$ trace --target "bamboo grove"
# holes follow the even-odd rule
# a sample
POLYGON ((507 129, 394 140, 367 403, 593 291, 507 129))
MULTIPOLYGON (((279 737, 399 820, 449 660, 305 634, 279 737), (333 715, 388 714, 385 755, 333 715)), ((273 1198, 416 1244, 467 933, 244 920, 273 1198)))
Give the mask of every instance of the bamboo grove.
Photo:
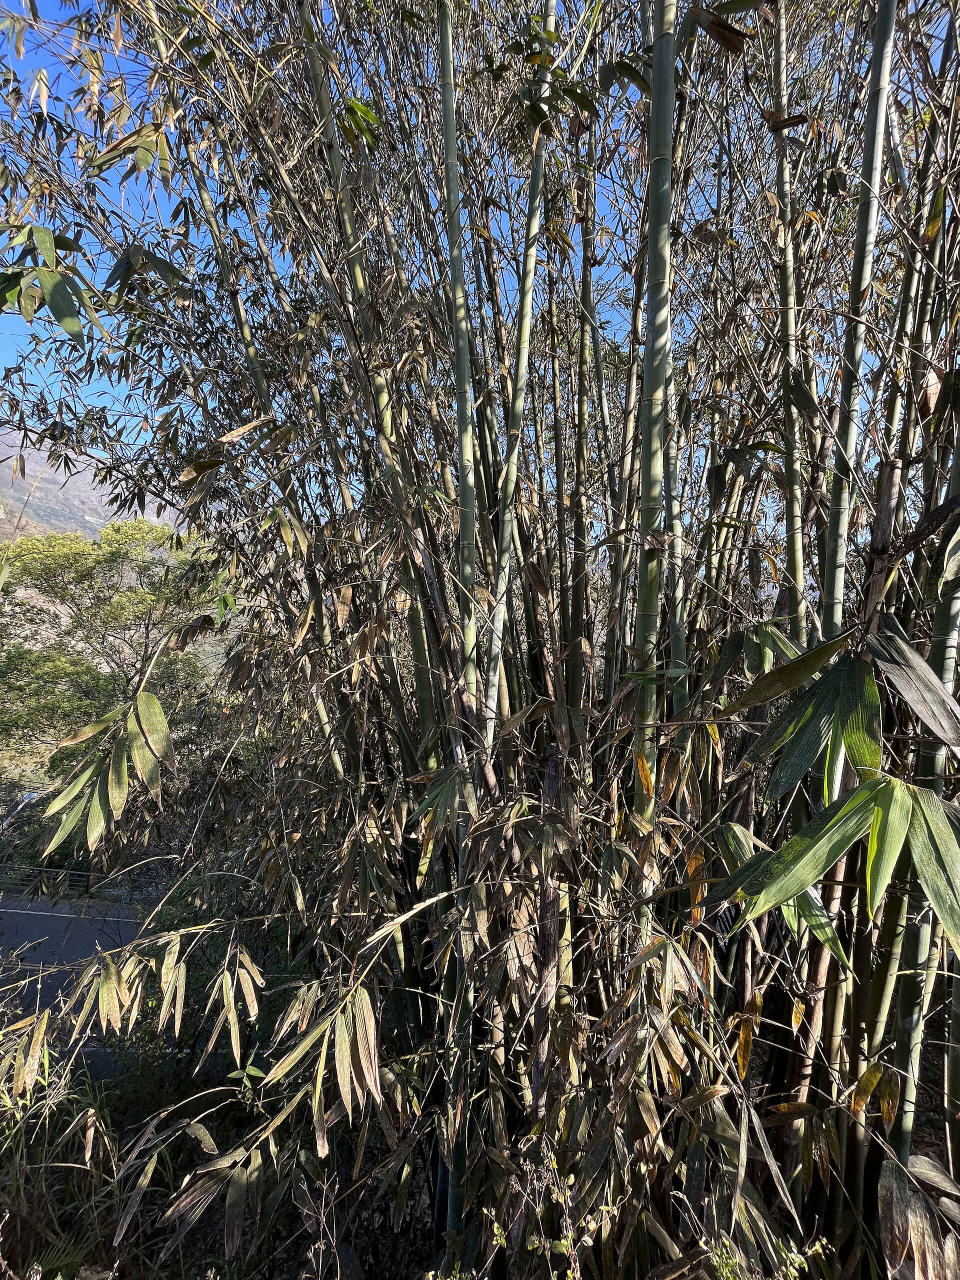
MULTIPOLYGON (((960 808, 955 807, 960 710, 954 697, 960 606, 960 476, 955 415, 957 51, 954 12, 942 0, 595 4, 362 0, 113 0, 57 13, 7 14, 0 161, 5 244, 0 298, 25 347, 0 389, 7 428, 64 467, 92 459, 119 513, 155 509, 196 537, 192 576, 221 606, 168 638, 173 648, 204 632, 220 644, 223 739, 194 763, 150 686, 154 652, 129 703, 77 736, 76 766, 51 795, 47 857, 90 857, 116 871, 151 856, 164 865, 170 892, 131 948, 98 956, 49 1009, 13 998, 0 1050, 7 1125, 58 1122, 57 1089, 89 1040, 158 1033, 197 1073, 197 1090, 115 1141, 116 1252, 152 1274, 215 1222, 231 1274, 270 1274, 277 1236, 315 1262, 366 1231, 382 1275, 546 1276, 957 1275, 960 1207, 960 808)), ((24 1204, 3 1237, 27 1230, 24 1204)))

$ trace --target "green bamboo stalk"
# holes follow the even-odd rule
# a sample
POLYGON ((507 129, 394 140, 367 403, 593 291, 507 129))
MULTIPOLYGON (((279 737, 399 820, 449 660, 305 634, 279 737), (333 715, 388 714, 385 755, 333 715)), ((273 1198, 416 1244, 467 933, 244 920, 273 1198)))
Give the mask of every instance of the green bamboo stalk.
POLYGON ((607 702, 613 697, 620 671, 622 649, 631 637, 630 616, 623 585, 629 578, 632 561, 633 544, 625 542, 625 531, 637 523, 634 505, 637 488, 637 473, 639 469, 636 426, 637 420, 637 397, 642 339, 641 324, 644 297, 645 255, 640 255, 633 272, 633 297, 631 309, 629 356, 625 386, 620 474, 614 507, 613 553, 610 583, 610 612, 604 660, 604 697, 607 702))
MULTIPOLYGON (((492 747, 495 724, 500 665, 514 535, 514 498, 518 469, 528 371, 536 264, 540 225, 547 138, 545 128, 539 122, 536 127, 531 172, 529 181, 524 249, 518 295, 517 333, 507 437, 506 465, 501 487, 499 511, 499 531, 494 589, 494 610, 491 627, 484 709, 484 745, 488 754, 492 747)), ((543 32, 552 34, 555 26, 556 0, 546 0, 543 19, 543 32)), ((542 103, 551 75, 548 57, 541 68, 538 82, 539 92, 538 101, 542 103)))
MULTIPOLYGON (((944 1067, 944 1101, 947 1124, 948 1154, 952 1170, 956 1169, 960 1160, 960 1015, 957 1011, 960 1000, 960 967, 954 954, 951 961, 949 977, 951 1008, 944 1067)), ((960 585, 955 582, 946 586, 934 612, 933 631, 928 661, 947 689, 952 693, 956 683, 960 645, 960 585)), ((942 793, 946 766, 946 747, 939 742, 935 747, 927 746, 918 756, 917 775, 925 785, 930 785, 938 794, 942 793)), ((954 449, 948 496, 952 498, 960 494, 960 449, 954 449)))
MULTIPOLYGON (((595 175, 596 159, 595 126, 592 122, 589 133, 586 174, 583 185, 584 208, 580 222, 581 258, 578 359, 576 376, 577 398, 574 456, 572 591, 571 634, 567 689, 567 703, 572 716, 579 717, 584 694, 585 648, 587 640, 588 586, 586 489, 587 454, 590 425, 590 372, 589 353, 592 322, 592 276, 595 247, 595 175)), ((578 723, 575 735, 579 741, 583 736, 578 723)))
MULTIPOLYGON (((877 511, 871 543, 871 569, 865 603, 865 616, 869 620, 892 588, 894 582, 887 557, 896 529, 902 524, 906 501, 905 482, 913 447, 913 401, 907 419, 901 428, 904 391, 915 362, 910 337, 918 328, 920 286, 932 277, 932 263, 925 239, 935 188, 936 159, 941 136, 939 117, 934 112, 928 124, 919 172, 916 211, 912 226, 905 238, 904 265, 893 345, 890 354, 891 375, 885 404, 881 465, 877 486, 877 511)), ((955 23, 951 19, 942 50, 938 78, 941 83, 949 73, 957 52, 955 23)))
MULTIPOLYGON (((678 436, 681 426, 674 421, 666 443, 666 470, 665 477, 666 501, 669 542, 667 553, 667 591, 669 626, 669 656, 671 675, 668 683, 672 700, 672 713, 675 717, 687 704, 689 696, 687 666, 687 601, 683 576, 683 525, 678 484, 678 436)), ((687 741, 685 733, 680 740, 687 741)))
POLYGON ((640 533, 642 550, 634 647, 643 653, 649 679, 643 682, 640 701, 641 747, 651 781, 656 780, 656 731, 659 684, 653 677, 657 667, 657 641, 660 611, 663 504, 663 462, 671 334, 670 294, 673 126, 675 95, 675 37, 676 5, 674 0, 656 0, 654 16, 653 76, 649 131, 649 220, 647 288, 642 398, 640 421, 641 458, 640 533))
POLYGON ((856 238, 849 296, 849 307, 842 366, 839 421, 834 450, 834 471, 831 493, 824 586, 821 608, 822 627, 825 638, 839 633, 843 623, 843 602, 848 542, 851 474, 855 459, 866 318, 866 301, 872 278, 873 252, 879 218, 879 189, 883 174, 884 138, 896 15, 896 0, 879 0, 874 33, 870 93, 866 118, 864 151, 861 169, 856 238))
POLYGON ((446 228, 453 307, 455 347, 456 406, 458 430, 459 499, 459 598, 462 638, 463 679, 471 706, 476 706, 477 682, 477 637, 475 591, 476 522, 476 494, 474 481, 473 418, 470 390, 470 344, 466 292, 461 243, 462 238, 452 27, 449 0, 440 0, 439 11, 445 173, 446 228))
POLYGON ((948 1031, 948 1042, 945 1061, 944 1100, 947 1119, 947 1144, 949 1167, 952 1176, 956 1178, 960 1168, 960 957, 951 950, 949 979, 950 999, 950 1015, 948 1031))
MULTIPOLYGON (((802 525, 802 493, 799 460, 799 423, 794 404, 793 381, 798 372, 796 322, 796 286, 794 265, 792 176, 786 138, 783 133, 776 133, 775 138, 777 153, 777 187, 784 241, 780 265, 780 326, 783 364, 782 379, 787 496, 786 513, 786 542, 790 632, 800 648, 806 647, 806 633, 802 525)), ((787 0, 778 0, 774 68, 774 109, 781 118, 789 117, 788 91, 788 63, 787 0)))
POLYGON ((890 1139, 894 1153, 905 1166, 909 1157, 916 1111, 916 1100, 919 1078, 928 970, 934 946, 939 950, 938 932, 934 930, 930 906, 922 893, 916 888, 911 890, 907 921, 901 955, 901 971, 897 1005, 894 1064, 901 1081, 901 1093, 899 1109, 890 1139))
MULTIPOLYGON (((566 515, 566 457, 564 421, 561 404, 559 333, 556 300, 556 269, 553 261, 548 259, 547 285, 548 289, 548 318, 551 367, 551 409, 554 443, 554 473, 556 517, 555 524, 559 610, 557 622, 559 639, 559 652, 565 652, 569 643, 570 629, 570 602, 566 515)), ((554 682, 558 692, 565 687, 557 672, 554 682)))

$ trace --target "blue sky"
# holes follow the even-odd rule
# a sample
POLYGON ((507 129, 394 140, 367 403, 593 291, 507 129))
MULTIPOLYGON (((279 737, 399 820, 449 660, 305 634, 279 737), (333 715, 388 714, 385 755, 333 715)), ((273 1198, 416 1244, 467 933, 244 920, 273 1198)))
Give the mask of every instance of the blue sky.
MULTIPOLYGON (((13 68, 25 89, 30 85, 33 77, 40 68, 46 65, 52 77, 54 58, 44 58, 44 50, 28 35, 24 43, 24 57, 16 58, 13 39, 6 31, 0 35, 0 65, 13 68)), ((29 329, 18 313, 0 313, 0 377, 4 368, 15 363, 22 348, 26 345, 29 329)), ((52 0, 37 0, 36 9, 42 19, 56 21, 65 13, 60 5, 52 0)), ((13 6, 5 12, 15 12, 13 6)), ((27 12, 25 3, 22 11, 27 12)))

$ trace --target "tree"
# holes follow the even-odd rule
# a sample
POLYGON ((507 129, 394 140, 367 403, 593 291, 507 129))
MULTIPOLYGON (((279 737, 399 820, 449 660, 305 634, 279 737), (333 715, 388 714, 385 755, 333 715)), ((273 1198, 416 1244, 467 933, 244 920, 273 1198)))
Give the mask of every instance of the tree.
POLYGON ((146 669, 153 662, 152 683, 174 698, 199 697, 209 684, 201 654, 157 655, 175 631, 193 620, 210 595, 183 581, 191 550, 169 528, 139 520, 109 524, 93 540, 78 533, 34 533, 0 547, 5 570, 4 594, 0 606, 5 631, 0 653, 4 695, 0 716, 6 773, 22 781, 43 785, 48 768, 53 778, 70 765, 74 751, 57 752, 60 742, 102 716, 138 686, 146 669))

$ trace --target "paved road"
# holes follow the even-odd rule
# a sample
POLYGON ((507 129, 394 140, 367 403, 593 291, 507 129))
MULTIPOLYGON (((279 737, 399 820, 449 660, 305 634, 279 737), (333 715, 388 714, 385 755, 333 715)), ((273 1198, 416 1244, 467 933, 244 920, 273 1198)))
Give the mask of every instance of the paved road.
MULTIPOLYGON (((30 897, 5 890, 0 897, 0 978, 40 976, 39 1004, 50 1007, 61 992, 67 993, 81 966, 100 950, 108 950, 134 940, 140 929, 140 921, 121 904, 91 897, 53 900, 43 897, 30 897)), ((84 1046, 81 1057, 85 1068, 94 1080, 107 1078, 117 1070, 117 1056, 112 1048, 94 1041, 84 1046)))
POLYGON ((75 964, 87 960, 99 950, 111 949, 132 940, 139 932, 139 921, 120 904, 94 899, 61 899, 55 902, 45 898, 31 898, 7 892, 0 896, 0 963, 6 964, 15 958, 33 965, 75 964))

